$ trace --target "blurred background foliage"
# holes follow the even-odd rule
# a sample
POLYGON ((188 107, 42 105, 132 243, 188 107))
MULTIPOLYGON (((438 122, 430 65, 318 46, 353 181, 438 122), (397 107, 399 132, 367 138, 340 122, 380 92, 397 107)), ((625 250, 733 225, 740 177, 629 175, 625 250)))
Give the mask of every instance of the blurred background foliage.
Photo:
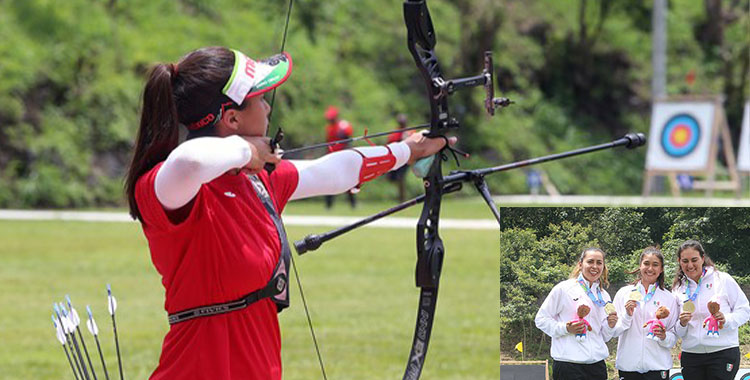
MULTIPOLYGON (((137 128, 140 97, 146 73, 155 62, 177 62, 183 54, 202 46, 221 45, 240 49, 255 58, 267 56, 279 51, 287 5, 286 1, 210 0, 153 1, 141 0, 0 0, 0 207, 94 207, 123 205, 122 180, 137 128)), ((481 111, 483 92, 477 89, 456 94, 451 101, 455 115, 462 121, 459 144, 473 156, 463 164, 468 167, 495 165, 607 141, 631 131, 647 132, 650 114, 651 46, 651 3, 638 0, 597 1, 581 0, 431 0, 430 7, 438 38, 438 54, 447 77, 475 75, 481 71, 483 50, 493 50, 498 89, 517 103, 491 119, 481 111)), ((278 90, 272 128, 283 124, 287 136, 282 146, 289 148, 324 140, 323 112, 329 104, 338 106, 360 135, 366 128, 372 133, 395 128, 395 114, 405 112, 413 125, 427 121, 429 112, 422 81, 407 50, 400 1, 295 0, 286 49, 293 57, 294 71, 290 80, 278 90)), ((748 97, 750 21, 748 0, 670 0, 668 22, 668 94, 725 94, 729 125, 737 142, 742 105, 748 97), (684 79, 689 74, 696 78, 692 85, 684 79)), ((632 194, 640 192, 645 148, 633 153, 606 152, 543 166, 562 194, 632 194)), ((522 170, 496 175, 490 184, 494 193, 526 193, 526 180, 522 170)), ((359 197, 376 198, 388 196, 385 184, 372 184, 359 197)), ((420 193, 420 181, 409 176, 409 192, 420 193)))
MULTIPOLYGON (((500 315, 501 353, 520 356, 513 348, 517 342, 524 341, 526 358, 548 358, 550 341, 548 337, 534 326, 534 318, 541 304, 554 285, 568 278, 584 248, 599 247, 605 251, 610 287, 606 289, 612 298, 622 286, 634 280, 635 276, 627 273, 637 269, 639 255, 647 246, 658 246, 665 256, 665 286, 670 289, 677 269, 676 253, 680 244, 689 239, 698 240, 720 270, 730 273, 748 294, 750 290, 750 255, 746 254, 750 242, 750 213, 741 208, 529 208, 504 208, 500 250, 500 315)), ((745 326, 741 331, 742 345, 750 343, 749 330, 745 326)), ((614 339, 609 345, 611 353, 616 345, 614 339)))

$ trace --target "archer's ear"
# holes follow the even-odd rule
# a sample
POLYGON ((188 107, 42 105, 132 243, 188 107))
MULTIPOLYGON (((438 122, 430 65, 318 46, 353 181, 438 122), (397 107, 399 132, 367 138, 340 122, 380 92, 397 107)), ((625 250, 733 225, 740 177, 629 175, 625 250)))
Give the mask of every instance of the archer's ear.
POLYGON ((221 119, 221 123, 228 129, 232 131, 236 131, 239 127, 239 122, 238 117, 239 111, 235 109, 227 109, 222 115, 221 119))

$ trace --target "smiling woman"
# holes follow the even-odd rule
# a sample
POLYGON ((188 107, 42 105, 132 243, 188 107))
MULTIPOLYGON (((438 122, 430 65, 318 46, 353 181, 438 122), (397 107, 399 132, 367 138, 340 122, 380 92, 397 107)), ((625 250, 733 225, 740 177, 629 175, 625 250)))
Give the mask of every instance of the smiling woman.
POLYGON ((673 284, 673 293, 677 298, 682 308, 675 331, 682 339, 682 353, 681 357, 682 373, 686 380, 719 379, 733 380, 739 368, 740 358, 738 331, 740 326, 750 320, 750 306, 747 298, 732 276, 716 269, 712 260, 707 256, 703 247, 698 241, 689 240, 680 245, 677 255, 679 269, 673 284))
POLYGON ((602 288, 602 284, 608 287, 607 270, 604 251, 598 248, 585 248, 582 253, 569 279, 555 285, 537 312, 535 320, 536 326, 552 338, 551 355, 554 360, 553 367, 553 379, 582 379, 607 380, 607 369, 604 361, 610 353, 605 343, 612 338, 618 314, 609 312, 611 301, 609 294, 602 288), (588 314, 588 320, 583 318, 588 314))
POLYGON ((638 275, 636 280, 628 286, 622 287, 617 293, 614 301, 618 314, 622 317, 615 327, 614 335, 619 338, 615 366, 622 380, 641 380, 665 378, 672 366, 672 357, 670 349, 675 345, 677 338, 673 330, 677 318, 679 307, 677 300, 664 286, 664 257, 657 247, 646 247, 639 257, 639 268, 629 273, 638 275), (651 325, 648 334, 644 334, 644 327, 651 325))

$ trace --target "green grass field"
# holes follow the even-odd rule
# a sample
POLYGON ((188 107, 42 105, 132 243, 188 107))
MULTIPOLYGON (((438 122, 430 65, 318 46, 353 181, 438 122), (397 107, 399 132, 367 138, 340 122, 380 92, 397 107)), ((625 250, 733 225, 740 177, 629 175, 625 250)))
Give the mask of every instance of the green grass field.
MULTIPOLYGON (((111 376, 117 371, 110 321, 106 309, 106 284, 111 283, 118 300, 118 326, 126 378, 146 379, 157 364, 162 339, 168 327, 163 309, 163 292, 158 275, 151 265, 145 240, 137 223, 45 222, 0 221, 0 366, 3 379, 51 379, 72 378, 64 353, 55 338, 50 316, 52 303, 70 294, 80 313, 85 314, 85 305, 90 303, 100 328, 103 348, 111 376)), ((363 229, 329 243, 319 250, 300 257, 295 257, 309 304, 329 379, 392 379, 401 377, 407 358, 414 328, 418 290, 414 287, 415 242, 413 229, 363 229)), ((499 337, 497 311, 499 307, 498 270, 498 235, 496 231, 445 230, 441 233, 448 251, 444 266, 436 320, 423 375, 427 379, 498 379, 499 337)), ((296 284, 292 284, 292 307, 281 314, 284 379, 322 379, 296 284)), ((470 215, 474 206, 458 206, 445 213, 447 217, 490 217, 470 215)), ((326 228, 300 228, 288 230, 291 241, 326 228)), ((302 203, 286 213, 299 214, 322 205, 302 203)), ((372 206, 362 206, 355 212, 367 214, 372 206)), ((339 211, 348 208, 341 198, 336 206, 339 211)), ((87 331, 83 331, 91 350, 94 345, 87 331)))

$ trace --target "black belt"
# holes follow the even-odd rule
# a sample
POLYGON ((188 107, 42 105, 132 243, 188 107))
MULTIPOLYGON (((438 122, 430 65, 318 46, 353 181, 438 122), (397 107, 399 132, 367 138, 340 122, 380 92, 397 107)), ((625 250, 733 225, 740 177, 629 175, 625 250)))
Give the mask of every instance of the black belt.
POLYGON ((280 294, 284 289, 287 283, 287 278, 285 274, 280 273, 270 281, 265 287, 252 292, 241 298, 234 301, 203 306, 185 310, 168 315, 169 323, 172 325, 192 319, 200 317, 209 316, 228 313, 234 311, 243 309, 260 300, 280 294))
POLYGON ((174 324, 195 318, 222 314, 242 309, 262 299, 272 297, 279 313, 289 305, 288 291, 283 296, 275 297, 284 292, 288 283, 288 271, 291 253, 283 223, 275 209, 269 194, 261 180, 254 175, 249 177, 252 186, 269 215, 277 231, 281 247, 279 259, 274 270, 274 275, 264 287, 233 301, 192 308, 168 315, 169 324, 174 324))

